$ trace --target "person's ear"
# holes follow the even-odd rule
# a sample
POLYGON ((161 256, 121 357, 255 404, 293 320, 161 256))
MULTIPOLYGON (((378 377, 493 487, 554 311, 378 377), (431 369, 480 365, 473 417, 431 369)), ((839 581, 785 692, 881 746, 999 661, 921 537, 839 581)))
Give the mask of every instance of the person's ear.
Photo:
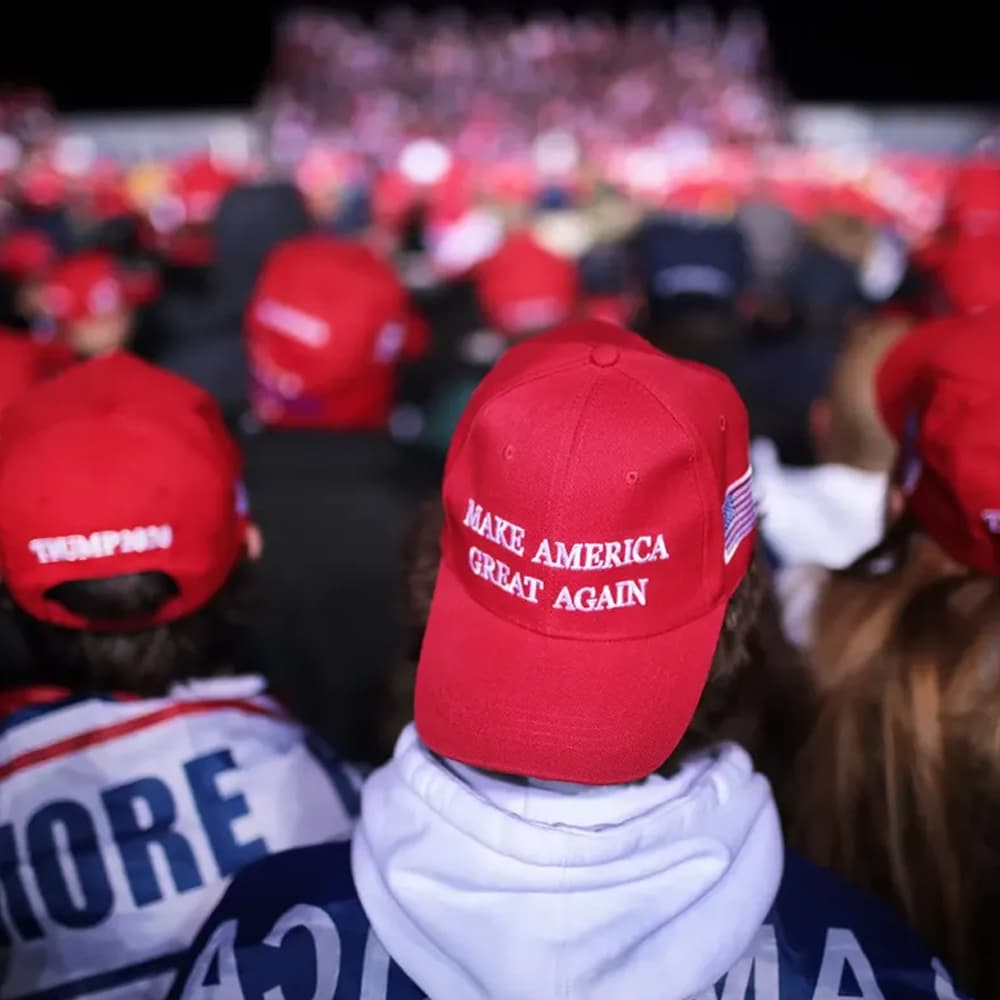
POLYGON ((815 400, 810 404, 809 413, 809 425, 810 437, 814 452, 820 461, 827 450, 832 424, 832 406, 830 400, 824 397, 815 400))
POLYGON ((247 523, 245 534, 245 541, 246 555, 250 561, 255 562, 260 559, 263 551, 263 536, 260 527, 254 522, 247 523))

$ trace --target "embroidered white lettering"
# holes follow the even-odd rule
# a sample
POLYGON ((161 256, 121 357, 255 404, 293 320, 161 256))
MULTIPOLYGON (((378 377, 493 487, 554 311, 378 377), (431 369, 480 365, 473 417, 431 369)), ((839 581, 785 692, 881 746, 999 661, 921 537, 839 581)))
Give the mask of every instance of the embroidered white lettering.
POLYGON ((589 586, 580 588, 574 591, 566 585, 561 589, 552 606, 556 609, 588 613, 619 609, 625 607, 646 606, 648 577, 636 580, 625 580, 598 588, 589 586))
POLYGON ((38 538, 28 541, 28 547, 41 564, 84 561, 111 557, 117 555, 169 549, 173 546, 173 530, 171 525, 161 525, 125 529, 96 531, 87 536, 79 534, 46 538, 38 538))
POLYGON ((542 580, 512 570, 510 566, 473 546, 468 549, 469 566, 473 574, 490 583, 499 589, 526 602, 537 604, 539 591, 545 588, 542 580))
POLYGON ((531 561, 554 569, 581 571, 603 570, 670 559, 669 553, 663 534, 641 536, 635 539, 628 538, 621 541, 601 542, 583 542, 570 545, 564 542, 544 539, 540 542, 531 561))
POLYGON ((591 570, 603 568, 604 564, 604 552, 605 546, 601 543, 586 543, 584 547, 586 553, 585 558, 584 569, 591 570))
POLYGON ((471 529, 474 533, 495 543, 508 551, 520 556, 524 556, 524 547, 525 529, 495 514, 485 510, 471 498, 468 502, 466 515, 463 524, 471 529))

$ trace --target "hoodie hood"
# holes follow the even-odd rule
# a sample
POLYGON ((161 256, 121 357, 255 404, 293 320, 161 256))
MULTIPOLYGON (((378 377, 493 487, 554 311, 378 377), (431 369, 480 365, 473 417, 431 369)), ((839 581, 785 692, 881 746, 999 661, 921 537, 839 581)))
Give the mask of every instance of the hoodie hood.
POLYGON ((691 759, 670 779, 655 776, 629 786, 593 787, 524 783, 498 778, 436 757, 422 745, 412 724, 401 736, 392 761, 369 778, 363 792, 362 818, 353 845, 353 870, 361 902, 378 937, 393 958, 432 1000, 535 1000, 549 998, 655 997, 659 1000, 683 1000, 709 988, 741 958, 762 925, 779 887, 783 856, 779 819, 769 786, 740 747, 725 745, 691 759))
POLYGON ((889 482, 887 473, 867 471, 840 464, 824 464, 809 468, 794 468, 781 465, 775 445, 769 440, 757 440, 752 445, 752 461, 755 492, 761 513, 761 530, 768 547, 782 567, 815 565, 830 569, 844 569, 878 543, 884 535, 885 503, 889 482))

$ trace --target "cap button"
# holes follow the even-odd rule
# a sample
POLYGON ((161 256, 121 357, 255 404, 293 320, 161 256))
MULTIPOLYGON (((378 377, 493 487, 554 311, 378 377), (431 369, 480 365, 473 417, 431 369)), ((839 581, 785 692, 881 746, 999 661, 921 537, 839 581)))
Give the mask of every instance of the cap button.
POLYGON ((619 348, 611 344, 603 343, 594 346, 591 352, 590 359, 593 364, 599 367, 609 367, 615 365, 618 361, 620 357, 620 352, 619 348))

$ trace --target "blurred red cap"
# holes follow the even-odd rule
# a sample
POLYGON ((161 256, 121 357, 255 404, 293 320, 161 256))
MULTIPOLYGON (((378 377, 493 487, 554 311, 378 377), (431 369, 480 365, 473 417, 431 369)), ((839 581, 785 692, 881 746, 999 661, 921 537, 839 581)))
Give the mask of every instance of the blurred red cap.
POLYGON ((900 446, 898 474, 907 505, 925 531, 960 563, 982 573, 1000 576, 1000 400, 1000 309, 989 309, 974 316, 952 317, 925 322, 897 343, 881 365, 877 378, 877 393, 881 414, 900 446))
POLYGON ((420 354, 426 347, 427 329, 413 318, 406 291, 390 266, 364 245, 314 234, 285 242, 271 254, 256 285, 247 313, 248 353, 251 367, 253 407, 259 418, 269 425, 378 428, 386 426, 394 401, 397 361, 420 354))
POLYGON ((954 175, 945 214, 945 224, 954 231, 977 233, 1000 228, 1000 160, 987 157, 975 157, 960 164, 954 175))
POLYGON ((79 253, 66 258, 50 273, 43 291, 43 309, 57 323, 73 323, 110 316, 126 311, 132 304, 126 291, 124 274, 113 255, 103 251, 94 250, 79 253))
POLYGON ((40 343, 21 333, 0 329, 0 414, 31 387, 44 379, 56 374, 72 362, 72 355, 59 344, 40 343))
POLYGON ((0 242, 0 272, 18 282, 42 275, 54 265, 58 256, 55 244, 47 234, 37 229, 24 228, 13 231, 0 242))
POLYGON ((960 313, 968 313, 1000 305, 1000 228, 994 231, 960 234, 952 241, 942 246, 937 253, 935 272, 939 282, 947 295, 952 309, 960 313))
POLYGON ((126 627, 138 629, 183 618, 208 602, 227 580, 243 549, 246 526, 245 498, 240 483, 242 467, 239 451, 210 395, 184 380, 123 353, 79 364, 34 389, 7 410, 0 424, 0 573, 15 602, 33 617, 69 628, 121 630, 123 624, 88 620, 49 597, 50 589, 65 582, 145 572, 164 572, 175 580, 179 592, 154 613, 129 622, 126 627))
POLYGON ((240 178, 237 172, 220 164, 210 154, 199 154, 179 163, 173 177, 172 192, 180 201, 183 211, 183 222, 190 224, 201 224, 210 221, 214 216, 221 200, 227 192, 238 184, 240 178))
POLYGON ((580 279, 575 263, 546 250, 528 233, 517 233, 510 236, 492 256, 478 265, 475 274, 477 296, 485 317, 495 330, 509 337, 518 337, 556 326, 570 318, 577 306, 580 294, 580 279))

